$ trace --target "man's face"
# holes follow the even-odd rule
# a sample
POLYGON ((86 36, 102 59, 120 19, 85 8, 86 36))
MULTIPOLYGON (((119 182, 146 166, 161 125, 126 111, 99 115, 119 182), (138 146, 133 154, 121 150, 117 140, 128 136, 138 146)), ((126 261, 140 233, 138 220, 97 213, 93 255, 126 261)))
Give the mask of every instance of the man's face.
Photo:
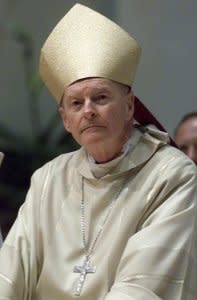
POLYGON ((109 80, 101 78, 90 78, 88 79, 82 80, 75 83, 66 88, 62 105, 59 110, 66 130, 69 131, 80 145, 88 146, 104 144, 108 143, 112 147, 125 141, 125 130, 126 125, 133 118, 133 95, 124 86, 124 89, 121 85, 109 80))
POLYGON ((187 120, 183 123, 181 124, 176 133, 175 140, 176 143, 181 150, 189 157, 194 161, 197 166, 197 117, 191 117, 191 118, 187 120))

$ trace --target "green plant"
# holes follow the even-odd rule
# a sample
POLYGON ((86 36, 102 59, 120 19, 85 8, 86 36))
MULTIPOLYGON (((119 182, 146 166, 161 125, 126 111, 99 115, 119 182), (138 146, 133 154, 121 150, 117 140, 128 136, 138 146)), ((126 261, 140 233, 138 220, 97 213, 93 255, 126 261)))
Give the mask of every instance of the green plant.
POLYGON ((33 137, 27 138, 22 137, 19 132, 17 135, 13 133, 12 129, 6 127, 0 123, 0 149, 4 152, 5 156, 0 172, 0 200, 1 210, 12 210, 17 211, 19 207, 23 202, 27 191, 32 173, 43 164, 61 153, 68 152, 78 148, 78 146, 69 133, 68 133, 62 128, 58 132, 57 129, 60 125, 60 119, 57 110, 44 128, 41 124, 41 113, 39 109, 39 102, 43 85, 37 71, 34 66, 34 61, 35 57, 34 50, 34 44, 30 35, 21 28, 15 28, 12 33, 12 36, 15 42, 18 43, 21 49, 21 55, 24 68, 25 88, 27 89, 29 113, 29 118, 33 131, 33 137), (54 140, 54 131, 56 135, 54 140))

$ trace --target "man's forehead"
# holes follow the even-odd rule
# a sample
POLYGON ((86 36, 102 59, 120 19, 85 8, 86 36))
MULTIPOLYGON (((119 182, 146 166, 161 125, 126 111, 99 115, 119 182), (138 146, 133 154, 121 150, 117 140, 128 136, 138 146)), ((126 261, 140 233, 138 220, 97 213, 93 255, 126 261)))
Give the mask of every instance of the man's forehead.
POLYGON ((184 122, 182 123, 178 129, 176 136, 176 142, 179 144, 190 144, 197 143, 197 118, 191 117, 193 118, 190 118, 184 122))
POLYGON ((91 89, 98 90, 103 90, 101 91, 107 90, 105 91, 109 90, 109 91, 120 85, 120 84, 113 81, 109 79, 103 78, 98 77, 100 78, 95 77, 97 78, 86 78, 75 82, 68 86, 65 90, 65 94, 71 94, 74 92, 80 92, 84 89, 93 88, 91 89))
POLYGON ((92 77, 90 78, 85 78, 77 81, 68 86, 67 89, 73 88, 74 87, 78 87, 82 86, 91 85, 102 86, 100 87, 105 86, 111 86, 113 83, 113 81, 109 79, 105 78, 97 77, 92 77))
POLYGON ((197 117, 193 117, 191 118, 190 118, 181 124, 179 129, 181 130, 179 131, 192 131, 196 133, 197 136, 197 117))

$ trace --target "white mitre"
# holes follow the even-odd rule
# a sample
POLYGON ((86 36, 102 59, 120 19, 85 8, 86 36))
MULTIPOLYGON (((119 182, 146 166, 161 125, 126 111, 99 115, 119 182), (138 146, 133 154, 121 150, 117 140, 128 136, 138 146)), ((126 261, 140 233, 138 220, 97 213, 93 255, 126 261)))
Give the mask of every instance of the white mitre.
POLYGON ((113 80, 126 85, 131 86, 134 80, 135 75, 140 56, 141 50, 136 40, 132 37, 118 25, 99 13, 81 4, 75 4, 59 22, 52 31, 41 49, 40 64, 39 68, 41 77, 49 90, 59 103, 66 87, 78 80, 93 77, 101 77, 113 80))

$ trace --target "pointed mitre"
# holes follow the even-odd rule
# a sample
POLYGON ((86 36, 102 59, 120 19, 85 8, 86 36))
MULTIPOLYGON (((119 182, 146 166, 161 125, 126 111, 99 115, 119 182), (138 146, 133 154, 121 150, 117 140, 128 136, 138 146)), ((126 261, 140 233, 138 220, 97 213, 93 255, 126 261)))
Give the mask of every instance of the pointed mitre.
POLYGON ((78 80, 90 77, 101 77, 113 80, 126 85, 131 86, 134 80, 135 75, 141 52, 140 47, 134 38, 133 38, 119 26, 104 16, 87 7, 80 4, 75 4, 53 29, 43 46, 41 51, 40 62, 40 74, 46 86, 59 103, 63 95, 65 88, 69 85, 78 80))

